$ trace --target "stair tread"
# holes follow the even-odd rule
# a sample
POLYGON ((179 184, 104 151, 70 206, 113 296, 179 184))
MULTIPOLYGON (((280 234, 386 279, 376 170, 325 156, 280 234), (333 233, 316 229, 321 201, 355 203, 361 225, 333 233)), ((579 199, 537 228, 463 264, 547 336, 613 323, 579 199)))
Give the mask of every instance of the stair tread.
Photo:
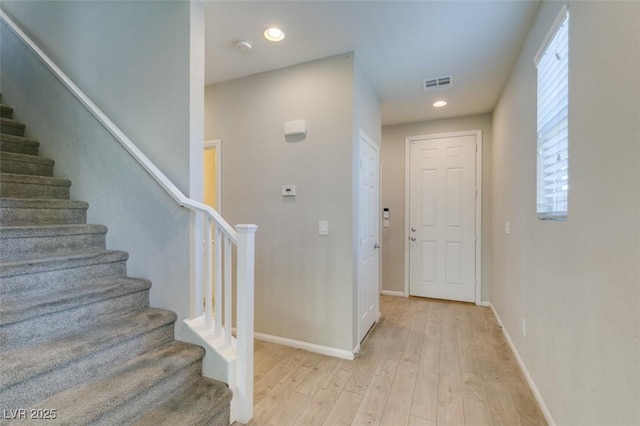
POLYGON ((54 256, 43 254, 45 255, 28 256, 15 259, 3 260, 0 264, 0 277, 6 277, 28 273, 42 272, 61 269, 70 269, 76 267, 102 263, 107 263, 121 261, 126 261, 128 258, 128 253, 114 250, 96 250, 94 251, 85 251, 78 253, 67 253, 54 256), (64 263, 63 267, 59 264, 64 263))
POLYGON ((9 386, 37 376, 70 363, 76 360, 112 347, 116 344, 174 322, 177 318, 176 314, 170 311, 153 308, 145 308, 107 321, 96 323, 91 327, 59 335, 55 339, 40 343, 37 351, 30 347, 22 347, 14 350, 2 351, 0 355, 0 363, 3 367, 0 371, 0 388, 9 386))
POLYGON ((203 377, 195 383, 187 386, 168 400, 147 412, 132 424, 140 426, 163 424, 171 425, 184 424, 202 424, 224 408, 231 401, 232 393, 226 384, 203 377))
MULTIPOLYGON (((31 138, 23 136, 13 135, 4 133, 0 133, 0 141, 5 142, 21 143, 34 146, 39 147, 40 143, 38 140, 31 138)), ((4 153, 8 151, 2 151, 4 153)))
POLYGON ((52 177, 18 174, 4 173, 0 173, 0 181, 5 182, 19 183, 39 185, 56 186, 71 187, 71 182, 69 179, 52 177))
POLYGON ((44 292, 25 292, 3 295, 3 301, 0 307, 0 326, 9 324, 57 312, 77 306, 85 305, 116 297, 149 289, 152 285, 148 280, 123 277, 97 280, 91 282, 81 282, 77 285, 60 290, 55 290, 44 292))
POLYGON ((6 118, 2 117, 1 119, 0 117, 0 125, 8 126, 17 128, 24 129, 26 128, 26 124, 13 119, 6 118))
POLYGON ((68 199, 18 198, 0 198, 0 226, 26 226, 52 224, 85 224, 89 203, 82 201, 73 201, 68 199))
POLYGON ((197 346, 180 342, 174 341, 151 350, 126 362, 107 372, 100 378, 77 385, 38 403, 36 407, 57 407, 57 421, 63 424, 88 424, 98 421, 102 416, 151 389, 173 374, 201 359, 204 354, 204 350, 197 346))
POLYGON ((102 225, 86 224, 66 224, 51 223, 49 224, 4 226, 0 226, 0 261, 15 259, 27 256, 33 257, 39 254, 48 255, 58 255, 75 253, 85 250, 98 250, 106 248, 106 241, 107 227, 102 225))
POLYGON ((0 208, 12 208, 55 209, 82 208, 89 208, 89 203, 82 201, 55 199, 34 199, 12 198, 0 198, 0 208))
POLYGON ((1 155, 2 154, 0 158, 4 161, 13 161, 18 162, 33 163, 53 166, 56 162, 52 159, 35 155, 17 153, 1 151, 1 155))
POLYGON ((106 234, 108 229, 105 225, 87 224, 65 224, 61 225, 41 225, 0 227, 0 240, 12 238, 23 238, 46 237, 91 234, 106 234))

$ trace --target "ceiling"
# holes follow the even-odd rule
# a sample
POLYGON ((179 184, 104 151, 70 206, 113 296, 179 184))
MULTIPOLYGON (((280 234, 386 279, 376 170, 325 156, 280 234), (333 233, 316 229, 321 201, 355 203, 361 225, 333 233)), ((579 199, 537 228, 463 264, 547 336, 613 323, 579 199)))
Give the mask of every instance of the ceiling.
POLYGON ((381 101, 382 124, 386 125, 482 113, 492 111, 539 6, 539 1, 319 1, 236 1, 205 1, 206 37, 205 83, 211 84, 352 51, 356 52, 356 59, 381 101), (452 75, 452 87, 429 92, 423 91, 423 80, 452 75), (281 43, 267 42, 261 33, 271 25, 279 26, 287 36, 281 43), (249 40, 254 48, 249 52, 242 52, 234 46, 239 39, 249 40), (433 108, 432 103, 443 98, 449 103, 443 108, 433 108))

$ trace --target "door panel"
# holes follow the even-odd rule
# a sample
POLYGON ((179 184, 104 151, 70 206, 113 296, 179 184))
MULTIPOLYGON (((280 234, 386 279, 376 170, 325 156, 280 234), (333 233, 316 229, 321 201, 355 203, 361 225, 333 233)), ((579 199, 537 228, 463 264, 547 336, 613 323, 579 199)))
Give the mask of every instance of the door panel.
POLYGON ((423 139, 411 141, 410 151, 409 192, 409 237, 409 282, 411 295, 465 301, 475 301, 475 295, 476 185, 476 135, 466 135, 423 139))
POLYGON ((366 138, 361 137, 360 146, 359 195, 359 216, 358 257, 358 329, 360 342, 364 337, 377 319, 379 308, 379 215, 380 211, 379 204, 379 148, 366 138))

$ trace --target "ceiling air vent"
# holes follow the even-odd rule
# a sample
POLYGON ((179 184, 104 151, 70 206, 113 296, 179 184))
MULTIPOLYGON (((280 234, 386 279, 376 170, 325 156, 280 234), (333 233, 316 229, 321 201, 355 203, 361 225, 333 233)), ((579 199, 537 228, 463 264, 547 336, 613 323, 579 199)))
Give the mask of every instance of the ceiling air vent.
POLYGON ((452 84, 452 76, 445 76, 443 77, 435 78, 427 80, 424 80, 424 84, 423 87, 425 91, 440 89, 450 88, 452 84))

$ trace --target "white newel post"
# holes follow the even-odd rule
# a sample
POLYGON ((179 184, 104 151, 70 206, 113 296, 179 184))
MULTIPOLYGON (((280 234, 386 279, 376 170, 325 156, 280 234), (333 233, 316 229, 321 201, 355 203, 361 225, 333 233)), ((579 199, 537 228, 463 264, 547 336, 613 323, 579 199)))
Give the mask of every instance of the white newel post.
POLYGON ((249 422, 253 415, 253 379, 254 317, 254 276, 255 254, 255 233, 257 229, 257 225, 236 225, 238 242, 237 247, 237 328, 238 393, 237 420, 245 424, 249 422))

